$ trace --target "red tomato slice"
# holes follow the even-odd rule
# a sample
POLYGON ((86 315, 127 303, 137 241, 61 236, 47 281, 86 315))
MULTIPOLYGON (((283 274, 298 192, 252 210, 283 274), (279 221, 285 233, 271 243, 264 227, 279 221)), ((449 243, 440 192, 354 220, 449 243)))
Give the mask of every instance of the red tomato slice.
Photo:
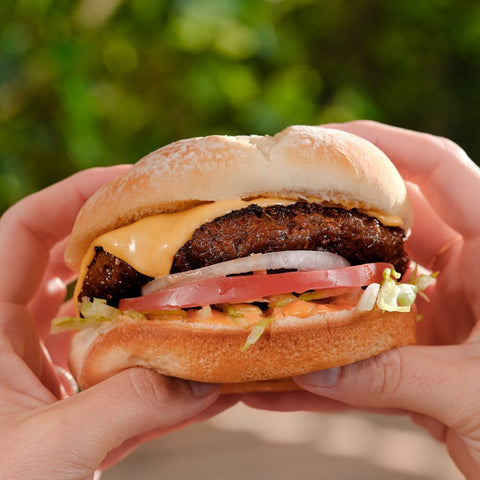
POLYGON ((380 283, 383 279, 383 271, 387 268, 393 268, 389 263, 371 263, 342 268, 317 271, 305 271, 260 275, 247 275, 228 277, 212 278, 163 290, 144 296, 134 298, 122 299, 119 304, 120 310, 151 311, 176 308, 187 308, 203 306, 220 303, 237 303, 255 298, 290 292, 301 293, 309 290, 345 287, 360 287, 375 283, 380 283))

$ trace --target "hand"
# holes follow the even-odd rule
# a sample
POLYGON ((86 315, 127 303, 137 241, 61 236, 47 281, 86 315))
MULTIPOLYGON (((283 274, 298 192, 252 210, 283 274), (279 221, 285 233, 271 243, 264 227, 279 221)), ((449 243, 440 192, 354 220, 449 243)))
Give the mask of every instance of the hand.
POLYGON ((419 346, 409 346, 392 350, 374 358, 340 368, 336 368, 295 378, 300 387, 312 393, 296 392, 270 399, 258 395, 244 398, 246 403, 261 408, 274 408, 280 410, 304 409, 308 410, 355 409, 406 412, 420 425, 428 429, 434 437, 446 443, 449 453, 467 478, 477 478, 480 470, 480 404, 478 400, 480 392, 480 328, 477 323, 480 316, 480 219, 478 212, 480 201, 480 170, 457 145, 446 139, 365 121, 330 126, 362 136, 379 146, 393 161, 408 184, 414 208, 415 218, 412 234, 406 246, 413 260, 440 273, 428 303, 418 299, 419 313, 424 316, 419 325, 419 346))
POLYGON ((66 366, 68 335, 51 336, 49 332, 50 321, 58 313, 65 296, 65 283, 72 278, 72 272, 65 267, 62 259, 65 240, 81 205, 99 186, 127 167, 86 170, 21 201, 5 213, 0 221, 0 263, 2 270, 0 281, 0 452, 0 477, 11 479, 90 479, 101 464, 105 467, 117 461, 141 442, 222 410, 234 401, 228 398, 215 402, 219 393, 218 386, 168 379, 146 369, 136 368, 127 370, 92 388, 68 398, 64 397, 54 365, 66 366), (44 344, 49 346, 50 352, 45 351, 44 344))

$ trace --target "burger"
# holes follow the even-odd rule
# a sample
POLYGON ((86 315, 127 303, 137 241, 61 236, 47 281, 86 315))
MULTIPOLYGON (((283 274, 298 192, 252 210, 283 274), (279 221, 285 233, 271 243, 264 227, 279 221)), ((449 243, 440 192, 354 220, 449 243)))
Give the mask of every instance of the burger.
POLYGON ((152 152, 108 184, 104 185, 85 203, 76 220, 65 255, 67 265, 79 273, 74 296, 79 315, 53 320, 53 331, 72 330, 70 369, 82 389, 89 387, 122 370, 136 366, 148 367, 166 375, 195 381, 221 383, 225 392, 237 392, 291 389, 294 385, 292 376, 355 362, 416 340, 416 313, 414 304, 416 293, 425 287, 425 280, 417 275, 405 282, 409 261, 404 245, 413 219, 405 185, 397 170, 381 150, 362 138, 336 130, 312 126, 291 126, 273 136, 209 136, 178 141, 152 152))

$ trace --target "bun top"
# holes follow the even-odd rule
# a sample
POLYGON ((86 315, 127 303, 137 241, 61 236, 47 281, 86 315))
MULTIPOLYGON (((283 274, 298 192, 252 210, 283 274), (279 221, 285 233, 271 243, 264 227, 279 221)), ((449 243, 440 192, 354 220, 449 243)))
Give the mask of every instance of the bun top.
POLYGON ((92 241, 101 234, 134 222, 146 216, 187 209, 200 203, 237 198, 248 199, 259 197, 312 198, 319 202, 367 211, 375 211, 384 215, 402 217, 405 232, 411 227, 412 215, 405 185, 399 173, 384 153, 368 141, 346 132, 314 126, 291 126, 273 136, 207 136, 177 141, 148 154, 130 169, 99 189, 84 205, 77 218, 65 256, 67 264, 74 269, 78 269, 82 258, 92 241))

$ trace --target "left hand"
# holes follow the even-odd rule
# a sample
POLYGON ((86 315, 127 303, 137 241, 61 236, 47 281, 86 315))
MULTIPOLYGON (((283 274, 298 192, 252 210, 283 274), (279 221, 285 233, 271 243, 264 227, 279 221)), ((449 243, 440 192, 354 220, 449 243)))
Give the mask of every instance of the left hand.
POLYGON ((140 368, 129 369, 83 392, 66 398, 54 365, 67 367, 68 334, 51 336, 50 321, 61 310, 66 291, 65 285, 74 275, 63 263, 63 249, 77 213, 83 203, 99 186, 128 167, 116 167, 83 171, 55 185, 24 199, 7 211, 0 220, 0 264, 2 268, 0 279, 0 452, 0 477, 11 480, 47 478, 80 480, 91 478, 99 466, 105 467, 115 463, 143 441, 166 433, 196 420, 207 418, 231 405, 236 400, 226 397, 217 401, 219 386, 165 378, 152 371, 140 368))

